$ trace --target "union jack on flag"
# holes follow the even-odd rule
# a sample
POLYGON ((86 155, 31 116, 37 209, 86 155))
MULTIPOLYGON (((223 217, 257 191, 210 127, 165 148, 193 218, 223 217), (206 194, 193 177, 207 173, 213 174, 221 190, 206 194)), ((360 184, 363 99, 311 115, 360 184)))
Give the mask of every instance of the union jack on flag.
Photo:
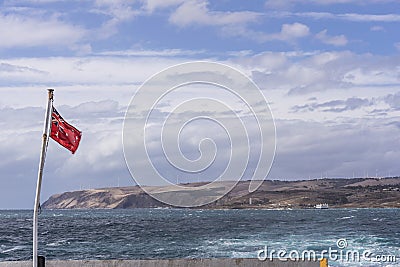
POLYGON ((57 142, 62 146, 69 150, 74 154, 78 147, 82 136, 82 132, 77 129, 64 120, 55 108, 53 106, 52 115, 52 120, 50 137, 57 142))

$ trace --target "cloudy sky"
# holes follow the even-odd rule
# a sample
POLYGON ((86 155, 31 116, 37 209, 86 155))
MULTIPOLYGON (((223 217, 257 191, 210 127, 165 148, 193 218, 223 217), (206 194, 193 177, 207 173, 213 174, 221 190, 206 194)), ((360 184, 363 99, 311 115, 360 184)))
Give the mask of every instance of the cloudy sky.
MULTIPOLYGON (((259 86, 270 105, 276 123, 277 145, 275 161, 268 179, 303 179, 325 177, 351 177, 400 175, 400 36, 400 2, 392 0, 250 1, 230 0, 131 0, 100 0, 70 1, 44 0, 7 0, 0 2, 0 189, 0 208, 32 208, 33 204, 46 99, 46 88, 55 88, 55 105, 64 118, 84 132, 82 142, 76 154, 72 155, 53 141, 50 141, 44 176, 42 202, 52 194, 72 190, 134 184, 124 161, 122 139, 122 126, 124 115, 131 98, 142 83, 152 75, 172 65, 195 60, 210 60, 230 65, 244 72, 259 86)), ((189 179, 183 174, 170 174, 185 182, 195 179, 207 180, 222 168, 218 166, 189 179)), ((189 158, 197 156, 190 146, 183 146, 189 158)), ((230 145, 223 140, 217 143, 223 153, 230 145)), ((184 101, 188 94, 182 93, 173 98, 184 101)), ((155 149, 150 155, 156 159, 160 156, 155 149)), ((221 155, 221 166, 227 161, 221 155)), ((165 101, 164 106, 172 105, 170 101, 165 101)), ((201 130, 193 132, 203 135, 201 130)))

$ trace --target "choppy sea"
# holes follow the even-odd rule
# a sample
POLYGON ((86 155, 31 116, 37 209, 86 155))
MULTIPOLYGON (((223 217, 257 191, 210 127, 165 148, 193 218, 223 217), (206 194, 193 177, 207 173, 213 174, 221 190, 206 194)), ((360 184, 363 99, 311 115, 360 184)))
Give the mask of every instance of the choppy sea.
MULTIPOLYGON (((253 258, 264 256, 277 258, 277 251, 287 252, 281 256, 294 257, 306 251, 310 252, 315 251, 317 257, 321 256, 328 257, 329 266, 400 266, 400 209, 338 209, 316 210, 203 210, 181 209, 131 209, 129 210, 44 210, 39 217, 39 255, 44 255, 47 260, 56 259, 150 259, 173 258, 210 258, 214 257, 253 258)), ((0 212, 0 261, 19 260, 30 260, 32 255, 32 211, 6 210, 0 212)))

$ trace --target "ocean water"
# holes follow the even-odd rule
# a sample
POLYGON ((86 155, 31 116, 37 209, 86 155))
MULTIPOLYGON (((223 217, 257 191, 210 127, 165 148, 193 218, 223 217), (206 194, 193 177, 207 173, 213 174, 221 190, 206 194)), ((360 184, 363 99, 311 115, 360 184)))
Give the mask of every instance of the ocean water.
MULTIPOLYGON (((242 257, 257 258, 259 249, 266 252, 259 255, 275 256, 272 251, 285 250, 288 256, 295 256, 296 250, 299 255, 306 250, 316 252, 318 257, 323 250, 338 250, 329 261, 329 266, 400 266, 400 209, 339 209, 317 210, 203 210, 181 209, 132 209, 130 210, 44 210, 39 217, 39 255, 44 255, 48 260, 55 259, 142 259, 224 257, 238 258, 242 257), (349 252, 357 251, 361 256, 366 252, 368 257, 352 258, 342 256, 349 252)), ((0 211, 0 261, 17 260, 30 260, 32 253, 32 211, 9 211, 0 211)))

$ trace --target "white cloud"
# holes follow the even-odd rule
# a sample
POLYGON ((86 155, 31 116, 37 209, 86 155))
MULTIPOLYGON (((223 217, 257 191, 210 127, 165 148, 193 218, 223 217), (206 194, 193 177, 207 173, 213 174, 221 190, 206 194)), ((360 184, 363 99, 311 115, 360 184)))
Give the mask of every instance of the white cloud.
MULTIPOLYGON (((400 21, 400 14, 382 14, 378 15, 374 14, 367 14, 349 13, 339 14, 341 13, 317 12, 308 12, 290 13, 286 12, 284 13, 280 13, 280 16, 288 16, 309 17, 315 19, 336 19, 352 21, 363 22, 396 22, 400 21)), ((279 16, 279 12, 277 15, 279 16)))
POLYGON ((392 133, 398 131, 395 125, 387 125, 393 120, 360 118, 356 120, 350 120, 344 123, 336 123, 333 128, 325 123, 301 120, 276 120, 278 132, 277 137, 278 147, 274 164, 271 170, 270 178, 290 179, 309 178, 318 178, 327 173, 329 177, 351 177, 353 173, 358 177, 364 177, 366 172, 373 173, 378 169, 380 175, 385 176, 390 172, 395 173, 400 172, 396 159, 400 154, 400 150, 391 144, 398 142, 398 137, 392 133))
POLYGON ((244 68, 253 71, 257 71, 270 72, 274 70, 278 70, 283 67, 287 66, 289 60, 286 54, 282 52, 264 52, 253 56, 249 55, 241 56, 232 59, 232 60, 238 68, 244 68))
POLYGON ((290 0, 285 1, 277 0, 267 0, 265 3, 265 8, 268 10, 286 10, 290 9, 294 6, 295 2, 293 1, 288 1, 290 0))
POLYGON ((385 28, 381 26, 376 25, 369 28, 371 29, 369 30, 374 31, 385 31, 385 28))
POLYGON ((278 41, 282 41, 290 43, 294 43, 297 39, 306 37, 310 34, 310 30, 308 26, 298 22, 290 24, 282 24, 280 33, 267 33, 258 31, 254 31, 249 29, 243 28, 230 29, 230 34, 234 36, 243 36, 261 43, 266 42, 278 40, 278 41))
POLYGON ((395 67, 396 68, 390 71, 390 66, 377 66, 371 67, 373 66, 362 66, 360 65, 344 73, 343 80, 344 81, 353 85, 365 85, 363 86, 374 85, 387 86, 396 85, 400 84, 399 77, 400 73, 400 69, 395 67))
POLYGON ((336 46, 345 46, 348 42, 347 38, 343 35, 341 35, 331 36, 327 34, 327 29, 326 29, 316 34, 316 38, 322 42, 323 43, 336 46))
POLYGON ((265 2, 265 6, 267 9, 276 10, 288 10, 293 8, 294 6, 307 4, 327 6, 328 5, 336 5, 353 4, 357 5, 378 4, 394 2, 396 3, 396 0, 287 0, 283 1, 279 0, 268 0, 265 2))
POLYGON ((184 2, 184 0, 161 0, 163 1, 157 0, 143 0, 143 9, 151 13, 158 9, 162 9, 167 8, 172 6, 176 6, 184 2))
POLYGON ((377 22, 375 21, 384 22, 399 22, 400 20, 400 15, 398 14, 385 14, 381 15, 369 14, 364 14, 349 13, 345 14, 340 14, 336 17, 352 21, 367 22, 377 22))
POLYGON ((95 6, 99 8, 97 11, 104 14, 122 21, 124 20, 128 20, 135 16, 138 13, 133 10, 131 6, 131 2, 123 0, 96 0, 95 2, 95 6))
POLYGON ((400 42, 398 42, 394 44, 394 47, 398 50, 400 51, 400 42))
POLYGON ((12 14, 4 15, 6 14, 0 14, 0 35, 1 37, 0 48, 31 47, 41 46, 54 47, 70 47, 81 41, 84 37, 86 31, 83 28, 71 25, 61 21, 54 17, 38 17, 24 16, 12 14))
MULTIPOLYGON (((307 98, 300 100, 296 97, 302 95, 307 96, 321 94, 327 103, 331 97, 337 98, 339 94, 345 99, 350 98, 355 96, 370 99, 378 95, 382 96, 400 87, 398 59, 391 57, 383 57, 373 56, 369 54, 356 54, 348 52, 286 53, 262 53, 252 56, 240 57, 228 62, 229 65, 234 61, 235 66, 239 66, 248 75, 253 78, 258 85, 269 95, 274 95, 276 102, 282 101, 287 102, 291 98, 284 98, 289 94, 299 101, 292 105, 297 105, 307 98)), ((281 116, 289 115, 280 106, 274 107, 281 116)), ((368 109, 368 112, 373 110, 368 109)))
POLYGON ((132 3, 123 0, 119 0, 115 2, 106 0, 96 0, 96 8, 91 11, 109 16, 111 18, 103 23, 97 34, 98 38, 108 38, 118 32, 118 25, 122 22, 130 20, 136 16, 148 16, 153 14, 155 10, 172 8, 168 21, 172 24, 182 28, 193 26, 218 26, 221 32, 230 36, 245 36, 248 29, 247 25, 258 21, 262 13, 247 11, 237 11, 233 12, 221 11, 213 11, 208 8, 209 2, 206 0, 191 0, 187 1, 179 0, 168 0, 164 1, 150 0, 140 0, 141 5, 134 9, 132 3))
POLYGON ((118 33, 118 27, 120 23, 131 20, 140 13, 140 11, 133 9, 131 5, 131 2, 123 0, 114 0, 116 1, 108 0, 95 0, 95 7, 92 12, 101 14, 105 15, 110 18, 103 23, 97 31, 97 37, 102 38, 108 38, 114 34, 118 33))
POLYGON ((351 97, 344 100, 340 99, 331 100, 323 103, 319 103, 314 100, 313 102, 302 105, 296 105, 292 108, 293 112, 313 111, 317 110, 321 112, 334 112, 338 113, 350 111, 373 105, 372 101, 368 99, 355 97, 351 97))
POLYGON ((169 19, 170 22, 180 27, 185 27, 195 25, 221 26, 238 25, 244 26, 249 23, 257 21, 260 15, 259 13, 247 11, 228 12, 210 11, 208 8, 208 2, 205 1, 195 0, 185 2, 177 8, 171 15, 169 19))
POLYGON ((309 32, 309 27, 301 23, 295 22, 297 23, 289 24, 283 24, 281 30, 281 32, 279 36, 277 36, 278 39, 287 40, 295 39, 304 37, 308 35, 309 35, 310 31, 309 32))
POLYGON ((30 4, 38 4, 55 3, 61 1, 59 0, 6 0, 5 3, 5 5, 25 4, 29 3, 30 4))
POLYGON ((197 51, 195 50, 170 49, 158 50, 150 50, 140 49, 142 50, 136 49, 137 50, 131 49, 127 49, 129 50, 110 51, 106 51, 98 53, 96 53, 96 55, 107 56, 126 56, 133 57, 131 56, 144 57, 171 57, 184 56, 182 57, 189 56, 193 56, 197 55, 206 54, 206 51, 202 50, 197 51))
POLYGON ((5 59, 1 61, 4 67, 0 69, 0 82, 17 85, 21 85, 35 81, 36 84, 50 84, 57 86, 75 84, 84 84, 88 85, 93 84, 105 85, 120 84, 129 84, 134 85, 142 82, 153 74, 163 69, 176 64, 181 63, 186 60, 182 58, 167 57, 163 58, 149 57, 140 57, 99 56, 95 57, 63 57, 41 58, 23 58, 5 59))
POLYGON ((400 110, 400 91, 397 92, 393 94, 390 94, 385 97, 384 96, 384 101, 392 108, 399 110, 400 110))

